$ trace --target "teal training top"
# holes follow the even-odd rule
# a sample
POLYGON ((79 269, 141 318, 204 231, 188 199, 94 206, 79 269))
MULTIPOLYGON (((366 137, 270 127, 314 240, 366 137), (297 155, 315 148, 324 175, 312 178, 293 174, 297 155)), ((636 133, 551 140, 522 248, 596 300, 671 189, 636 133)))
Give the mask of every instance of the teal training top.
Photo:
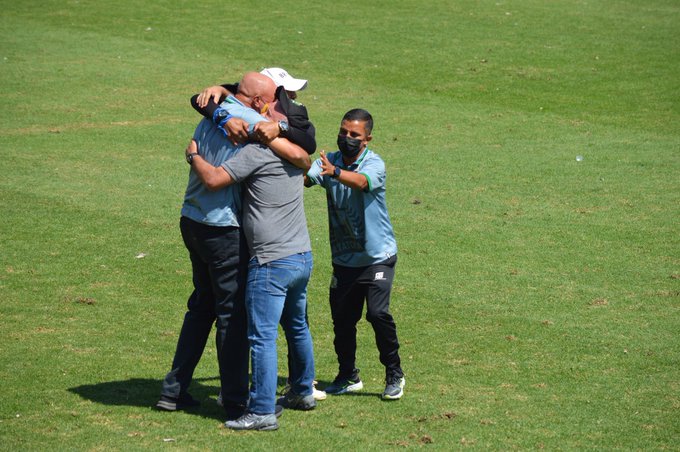
POLYGON ((350 267, 361 267, 377 264, 397 254, 397 247, 386 204, 385 191, 386 172, 384 163, 380 156, 367 148, 356 162, 348 166, 344 165, 340 151, 326 155, 330 162, 341 169, 362 174, 367 178, 368 186, 365 191, 350 188, 329 176, 321 176, 321 160, 315 160, 307 175, 311 183, 320 185, 326 189, 328 210, 330 242, 333 262, 338 265, 350 267))

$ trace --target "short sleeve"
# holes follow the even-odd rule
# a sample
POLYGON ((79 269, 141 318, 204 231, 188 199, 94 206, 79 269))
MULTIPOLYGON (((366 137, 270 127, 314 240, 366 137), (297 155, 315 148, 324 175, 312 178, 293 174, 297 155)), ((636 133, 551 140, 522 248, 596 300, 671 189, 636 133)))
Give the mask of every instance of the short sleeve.
POLYGON ((386 174, 384 162, 378 156, 372 156, 371 158, 366 160, 359 170, 358 172, 366 177, 368 182, 368 187, 367 191, 372 191, 379 188, 383 188, 385 186, 386 174))
POLYGON ((307 176, 309 180, 312 184, 315 184, 323 186, 324 184, 324 176, 321 175, 322 170, 321 165, 321 159, 316 159, 312 164, 308 172, 307 171, 307 176))
POLYGON ((238 118, 242 119, 246 122, 250 124, 254 124, 258 122, 267 121, 264 117, 251 108, 244 106, 229 98, 228 98, 219 106, 224 109, 230 114, 238 118))

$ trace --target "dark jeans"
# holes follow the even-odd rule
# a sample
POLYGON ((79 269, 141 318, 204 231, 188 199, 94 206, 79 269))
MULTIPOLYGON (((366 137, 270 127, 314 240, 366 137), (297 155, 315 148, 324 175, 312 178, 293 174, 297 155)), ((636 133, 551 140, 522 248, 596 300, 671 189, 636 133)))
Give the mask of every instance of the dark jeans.
POLYGON ((249 350, 244 297, 248 258, 247 246, 239 228, 209 226, 181 217, 180 226, 183 240, 191 258, 194 290, 187 301, 187 308, 173 361, 172 368, 163 381, 162 395, 177 398, 186 394, 194 372, 203 352, 213 324, 216 320, 216 345, 220 372, 222 396, 225 406, 233 404, 246 404, 248 397, 248 368, 249 350))
POLYGON ((356 326, 361 317, 365 299, 367 308, 366 318, 373 328, 381 363, 386 367, 386 375, 404 376, 400 365, 399 348, 395 322, 389 310, 390 296, 397 257, 393 256, 385 261, 371 266, 357 268, 340 266, 333 264, 333 277, 329 296, 335 336, 334 345, 339 365, 339 377, 350 378, 356 371, 355 365, 356 357, 356 326))

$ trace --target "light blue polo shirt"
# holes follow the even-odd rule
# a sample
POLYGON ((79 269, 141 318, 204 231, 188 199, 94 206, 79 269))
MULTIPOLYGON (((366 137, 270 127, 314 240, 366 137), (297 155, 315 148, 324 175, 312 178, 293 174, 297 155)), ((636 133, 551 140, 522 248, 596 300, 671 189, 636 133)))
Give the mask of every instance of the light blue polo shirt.
POLYGON ((307 175, 310 181, 325 188, 327 196, 330 241, 333 262, 338 265, 350 267, 361 267, 377 264, 397 254, 397 246, 387 208, 385 194, 386 171, 384 163, 380 156, 367 148, 356 162, 348 166, 344 165, 340 151, 326 155, 330 162, 341 169, 363 174, 367 178, 368 186, 365 191, 350 188, 329 176, 321 176, 321 159, 316 160, 312 165, 307 175))
MULTIPOLYGON (((241 206, 241 189, 240 184, 235 184, 216 191, 208 190, 194 171, 190 170, 188 183, 181 211, 181 215, 203 224, 214 226, 240 226, 241 206)), ((198 145, 199 153, 205 160, 214 166, 219 166, 240 151, 242 145, 235 145, 223 135, 211 121, 205 118, 198 124, 193 137, 198 145)), ((229 114, 242 119, 252 125, 266 119, 250 108, 244 105, 233 96, 229 96, 221 105, 229 114)))

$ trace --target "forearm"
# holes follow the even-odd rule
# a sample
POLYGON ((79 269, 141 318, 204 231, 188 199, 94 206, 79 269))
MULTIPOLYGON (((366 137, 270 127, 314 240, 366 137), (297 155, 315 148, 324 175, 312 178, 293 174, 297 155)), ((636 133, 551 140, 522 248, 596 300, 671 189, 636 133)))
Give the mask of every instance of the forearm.
POLYGON ((351 171, 341 170, 340 175, 336 178, 339 182, 353 189, 364 190, 368 189, 368 181, 365 175, 351 171))
POLYGON ((274 152, 282 158, 288 161, 297 167, 307 171, 311 166, 311 160, 309 154, 301 147, 284 138, 274 138, 268 145, 274 152))
POLYGON ((226 186, 234 183, 234 181, 230 174, 221 166, 217 168, 209 163, 199 155, 193 157, 192 165, 192 169, 197 175, 203 184, 211 191, 216 191, 226 186))
POLYGON ((199 94, 197 94, 192 97, 190 101, 193 108, 199 113, 208 119, 212 121, 214 112, 219 106, 219 105, 215 103, 212 99, 208 101, 205 107, 200 107, 198 100, 199 94))
POLYGON ((214 111, 218 108, 220 103, 230 94, 234 93, 233 85, 220 85, 216 86, 212 86, 205 89, 199 94, 195 95, 191 98, 191 104, 193 108, 208 119, 212 119, 214 111))

